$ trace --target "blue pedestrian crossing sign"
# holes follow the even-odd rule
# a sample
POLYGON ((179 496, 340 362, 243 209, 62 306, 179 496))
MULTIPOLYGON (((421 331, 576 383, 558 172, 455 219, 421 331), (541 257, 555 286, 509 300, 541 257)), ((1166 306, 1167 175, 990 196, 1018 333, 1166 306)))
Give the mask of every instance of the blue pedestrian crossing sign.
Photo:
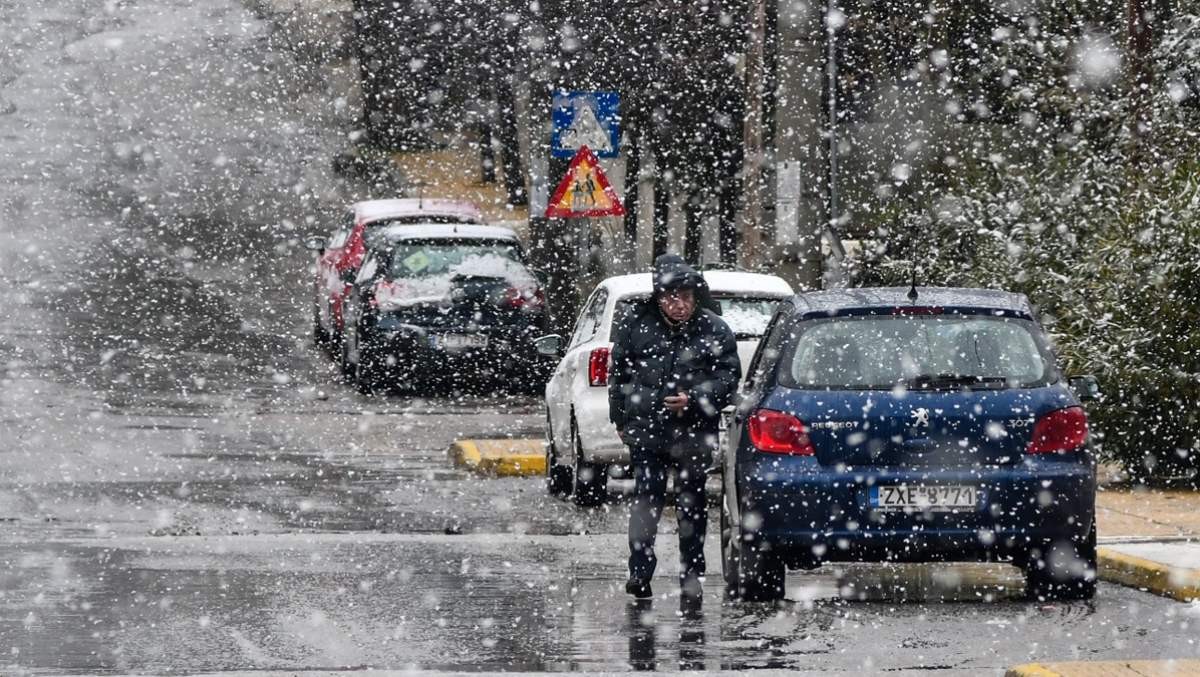
POLYGON ((600 92, 574 91, 559 91, 553 96, 551 150, 554 157, 573 158, 582 147, 588 147, 597 157, 606 158, 617 157, 619 153, 620 123, 619 93, 614 91, 600 92))

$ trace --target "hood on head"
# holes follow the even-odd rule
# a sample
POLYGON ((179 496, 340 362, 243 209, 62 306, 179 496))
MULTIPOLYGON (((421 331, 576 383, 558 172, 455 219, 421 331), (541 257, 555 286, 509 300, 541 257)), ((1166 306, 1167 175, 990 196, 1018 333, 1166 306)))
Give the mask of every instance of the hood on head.
POLYGON ((721 311, 719 306, 712 297, 707 283, 702 274, 684 260, 681 256, 674 254, 662 254, 655 259, 653 267, 653 298, 657 298, 668 291, 689 288, 694 290, 698 308, 707 309, 719 315, 721 311))

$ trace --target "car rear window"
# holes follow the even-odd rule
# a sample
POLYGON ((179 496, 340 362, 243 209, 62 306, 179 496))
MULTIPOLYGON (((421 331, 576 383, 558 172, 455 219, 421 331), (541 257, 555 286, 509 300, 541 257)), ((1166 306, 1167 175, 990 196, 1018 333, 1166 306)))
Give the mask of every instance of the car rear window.
POLYGON ((732 330, 738 339, 758 338, 763 335, 779 303, 779 299, 773 298, 719 297, 715 298, 722 310, 722 318, 732 330))
POLYGON ((470 216, 419 214, 417 215, 393 217, 372 221, 368 225, 369 229, 374 229, 378 226, 395 225, 438 224, 478 224, 479 220, 470 216))
POLYGON ((925 316, 877 315, 843 317, 804 321, 792 326, 795 335, 781 380, 788 387, 828 389, 891 389, 899 385, 918 388, 955 389, 966 387, 1030 387, 1049 383, 1056 377, 1052 358, 1043 335, 1035 324, 1027 320, 985 315, 929 315, 925 316))
POLYGON ((389 273, 392 278, 417 278, 461 274, 497 277, 510 277, 515 273, 528 274, 521 262, 520 252, 515 243, 500 241, 436 241, 406 241, 395 244, 390 255, 389 273))
MULTIPOLYGON (((781 299, 770 298, 731 297, 714 297, 721 309, 721 316, 734 333, 737 339, 749 339, 760 338, 765 331, 781 299)), ((631 303, 648 300, 649 295, 640 295, 623 299, 617 302, 613 316, 614 330, 616 325, 625 314, 631 303)))

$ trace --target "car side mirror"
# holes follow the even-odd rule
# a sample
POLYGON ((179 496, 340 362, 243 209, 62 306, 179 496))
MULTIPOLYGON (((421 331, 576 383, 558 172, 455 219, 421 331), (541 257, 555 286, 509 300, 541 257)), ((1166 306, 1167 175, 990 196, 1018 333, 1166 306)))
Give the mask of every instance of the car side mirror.
POLYGON ((562 336, 555 334, 545 335, 534 340, 534 345, 537 352, 541 355, 548 357, 561 357, 563 353, 564 341, 562 336))
POLYGON ((306 249, 320 253, 324 252, 327 244, 325 238, 320 236, 313 236, 308 238, 303 242, 306 249))
POLYGON ((1092 375, 1085 375, 1081 376, 1075 376, 1068 379, 1069 386, 1076 396, 1081 402, 1096 401, 1100 399, 1101 394, 1098 382, 1096 377, 1092 375))

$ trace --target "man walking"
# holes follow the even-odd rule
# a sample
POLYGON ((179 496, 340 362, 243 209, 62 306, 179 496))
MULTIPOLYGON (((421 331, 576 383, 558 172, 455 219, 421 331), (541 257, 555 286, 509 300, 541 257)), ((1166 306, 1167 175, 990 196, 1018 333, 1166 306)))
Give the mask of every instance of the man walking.
POLYGON ((676 503, 681 560, 680 582, 683 599, 700 600, 705 564, 703 549, 707 522, 705 473, 716 447, 720 412, 731 400, 741 370, 734 335, 719 315, 704 278, 678 255, 665 254, 655 259, 651 300, 633 305, 621 320, 615 334, 609 374, 609 416, 630 451, 636 480, 629 525, 629 578, 625 591, 639 599, 652 596, 650 583, 657 561, 654 550, 656 530, 664 506, 668 471, 676 470, 679 489, 676 503))

